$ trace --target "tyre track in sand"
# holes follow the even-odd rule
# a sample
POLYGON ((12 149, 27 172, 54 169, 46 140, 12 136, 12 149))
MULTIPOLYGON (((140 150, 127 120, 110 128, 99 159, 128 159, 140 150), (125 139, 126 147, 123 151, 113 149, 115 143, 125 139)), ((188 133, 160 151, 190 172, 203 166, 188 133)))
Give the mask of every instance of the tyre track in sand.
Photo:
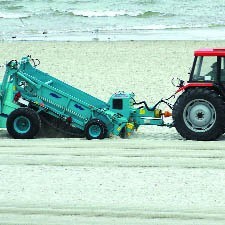
POLYGON ((23 140, 5 140, 0 145, 0 165, 34 165, 57 166, 68 166, 113 167, 164 167, 187 168, 204 168, 225 169, 225 149, 223 141, 207 142, 179 141, 162 141, 130 140, 119 140, 90 141, 75 139, 45 139, 23 140))
POLYGON ((208 225, 214 224, 221 225, 225 223, 224 179, 225 155, 224 141, 206 142, 201 142, 178 140, 168 140, 162 139, 150 140, 134 138, 127 140, 118 139, 92 140, 63 138, 59 139, 53 138, 46 138, 30 140, 17 140, 5 138, 0 142, 0 225, 40 225, 89 224, 155 224, 160 225, 197 224, 208 225))
POLYGON ((103 224, 127 224, 131 225, 142 224, 155 224, 159 225, 176 224, 181 224, 188 225, 195 224, 214 225, 212 224, 223 225, 224 223, 224 212, 221 210, 209 210, 205 211, 201 210, 191 211, 193 210, 167 211, 159 210, 155 209, 125 208, 96 208, 92 207, 72 208, 65 208, 61 209, 55 208, 42 208, 12 207, 0 207, 0 215, 2 216, 2 220, 1 225, 27 225, 27 221, 29 221, 29 225, 43 225, 54 224, 58 225, 67 224, 103 224), (38 218, 38 222, 34 221, 38 218))

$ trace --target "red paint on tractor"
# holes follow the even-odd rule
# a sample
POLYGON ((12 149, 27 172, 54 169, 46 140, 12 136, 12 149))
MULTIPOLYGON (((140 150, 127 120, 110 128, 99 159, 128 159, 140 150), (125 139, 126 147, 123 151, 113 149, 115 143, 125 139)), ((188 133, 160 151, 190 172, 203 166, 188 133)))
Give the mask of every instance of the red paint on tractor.
POLYGON ((201 48, 203 49, 199 49, 195 51, 194 52, 194 56, 225 56, 225 48, 201 48))
POLYGON ((194 83, 189 83, 184 86, 180 87, 176 92, 177 93, 181 91, 183 91, 189 88, 198 87, 212 87, 213 85, 213 83, 203 83, 198 82, 194 83))

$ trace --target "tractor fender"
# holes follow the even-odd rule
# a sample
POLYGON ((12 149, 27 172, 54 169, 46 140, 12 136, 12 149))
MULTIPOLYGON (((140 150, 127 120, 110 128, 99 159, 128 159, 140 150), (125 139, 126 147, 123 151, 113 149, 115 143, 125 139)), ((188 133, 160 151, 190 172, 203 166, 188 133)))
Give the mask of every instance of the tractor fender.
POLYGON ((196 82, 192 83, 187 83, 186 85, 179 87, 179 89, 175 92, 178 93, 182 91, 184 91, 190 88, 199 87, 212 87, 214 86, 213 83, 207 83, 196 82))

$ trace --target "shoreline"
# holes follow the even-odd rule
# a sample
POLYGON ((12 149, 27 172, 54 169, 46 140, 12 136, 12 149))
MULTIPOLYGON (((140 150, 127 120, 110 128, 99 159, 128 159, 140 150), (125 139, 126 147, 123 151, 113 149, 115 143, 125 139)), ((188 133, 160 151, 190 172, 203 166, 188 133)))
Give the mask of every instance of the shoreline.
POLYGON ((109 31, 105 30, 83 31, 82 32, 76 31, 58 31, 60 32, 43 30, 43 32, 36 33, 25 32, 22 34, 5 34, 5 38, 0 35, 0 42, 5 41, 57 41, 61 42, 86 41, 111 41, 115 42, 120 41, 160 41, 164 40, 171 41, 179 41, 177 40, 186 41, 214 41, 219 40, 224 41, 225 39, 224 31, 225 33, 225 28, 221 27, 212 27, 208 28, 184 28, 180 29, 172 28, 168 29, 142 30, 119 30, 109 31))

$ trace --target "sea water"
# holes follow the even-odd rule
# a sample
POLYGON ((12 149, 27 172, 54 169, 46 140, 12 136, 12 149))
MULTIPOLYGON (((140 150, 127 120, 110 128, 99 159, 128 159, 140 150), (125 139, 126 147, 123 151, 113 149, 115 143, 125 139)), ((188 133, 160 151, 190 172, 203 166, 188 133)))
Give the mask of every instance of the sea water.
POLYGON ((225 0, 122 0, 0 0, 0 40, 7 40, 11 39, 20 40, 114 40, 191 40, 225 40, 225 0))

